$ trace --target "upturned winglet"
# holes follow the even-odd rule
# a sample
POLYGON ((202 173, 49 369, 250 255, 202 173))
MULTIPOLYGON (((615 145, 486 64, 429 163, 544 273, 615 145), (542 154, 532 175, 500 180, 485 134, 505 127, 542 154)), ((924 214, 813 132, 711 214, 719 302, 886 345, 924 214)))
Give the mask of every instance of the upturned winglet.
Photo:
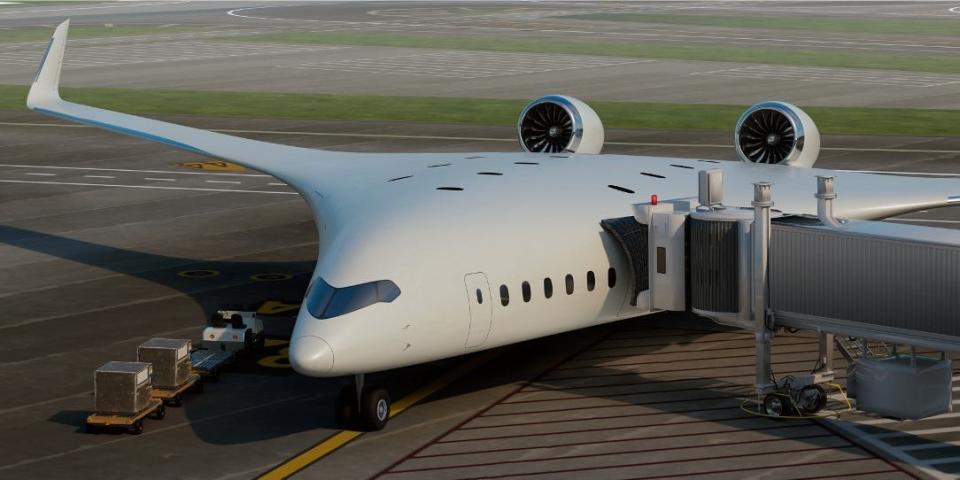
POLYGON ((70 21, 68 18, 57 27, 47 47, 27 97, 27 107, 33 109, 60 100, 59 91, 60 76, 64 57, 70 21))

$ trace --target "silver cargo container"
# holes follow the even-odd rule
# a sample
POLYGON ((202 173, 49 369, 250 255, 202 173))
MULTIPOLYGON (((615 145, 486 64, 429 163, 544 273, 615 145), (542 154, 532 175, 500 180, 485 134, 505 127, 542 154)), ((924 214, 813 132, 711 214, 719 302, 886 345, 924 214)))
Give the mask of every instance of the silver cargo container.
POLYGON ((98 414, 105 415, 135 415, 149 406, 151 397, 151 367, 150 363, 111 361, 102 366, 95 371, 95 409, 98 414))
POLYGON ((191 344, 190 340, 178 339, 152 338, 138 347, 138 361, 153 364, 153 387, 172 389, 180 386, 187 381, 191 368, 191 360, 190 356, 191 344))

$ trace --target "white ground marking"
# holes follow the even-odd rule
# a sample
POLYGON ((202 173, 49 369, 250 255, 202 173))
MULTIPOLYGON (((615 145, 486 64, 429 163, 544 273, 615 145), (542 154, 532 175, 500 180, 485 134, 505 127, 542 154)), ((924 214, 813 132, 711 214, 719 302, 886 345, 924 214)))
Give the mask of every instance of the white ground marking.
MULTIPOLYGON (((827 420, 831 425, 842 430, 848 435, 857 439, 859 443, 869 445, 878 450, 882 451, 898 460, 914 467, 933 478, 939 480, 956 479, 956 475, 947 474, 937 469, 934 465, 941 459, 922 461, 910 455, 909 452, 882 441, 883 436, 891 437, 896 435, 884 434, 870 434, 857 427, 863 423, 857 421, 835 420, 827 420)), ((957 431, 957 428, 953 428, 949 431, 957 431)), ((902 432, 894 432, 899 434, 902 432)))
POLYGON ((117 3, 110 5, 83 7, 77 7, 53 9, 49 8, 32 10, 18 9, 7 11, 0 11, 0 15, 24 14, 58 12, 75 11, 101 9, 123 7, 136 7, 162 5, 167 5, 179 3, 186 3, 192 0, 183 0, 175 1, 171 0, 162 2, 149 3, 127 4, 117 3))
POLYGON ((218 184, 239 184, 243 183, 239 181, 225 181, 219 180, 221 181, 215 180, 205 180, 205 183, 218 184))
MULTIPOLYGON (((380 134, 328 132, 286 131, 237 129, 208 129, 212 131, 222 133, 249 134, 260 134, 304 136, 400 139, 468 141, 516 142, 516 138, 498 137, 475 137, 428 135, 380 134)), ((838 147, 821 147, 821 151, 857 152, 899 153, 960 154, 960 150, 946 149, 880 148, 838 147)), ((214 175, 258 176, 267 177, 270 175, 228 173, 186 172, 133 170, 119 169, 21 165, 8 165, 0 164, 0 167, 29 168, 55 168, 85 170, 102 170, 106 171, 214 175)), ((732 144, 674 143, 648 142, 625 142, 607 141, 604 145, 648 147, 672 147, 718 149, 730 149, 732 144)), ((0 122, 0 126, 50 127, 57 128, 94 128, 85 125, 44 123, 0 122)), ((960 174, 944 173, 881 171, 854 170, 839 170, 850 172, 877 173, 930 176, 960 176, 960 174)))
POLYGON ((32 172, 28 172, 24 175, 31 176, 54 176, 57 174, 51 173, 44 173, 32 172))
POLYGON ((756 79, 776 79, 819 82, 833 82, 850 83, 858 85, 871 84, 889 86, 926 88, 960 84, 960 76, 952 75, 941 75, 861 69, 846 69, 807 67, 800 67, 780 65, 760 65, 689 73, 694 76, 714 76, 756 79))
POLYGON ((258 190, 228 189, 204 188, 162 186, 140 185, 105 184, 93 183, 71 182, 41 181, 13 180, 0 179, 0 183, 27 184, 57 185, 74 186, 108 187, 121 188, 151 189, 174 190, 197 191, 220 192, 243 193, 271 194, 294 195, 300 195, 296 192, 280 191, 258 190))
POLYGON ((466 51, 448 51, 387 57, 334 60, 321 62, 292 65, 278 65, 279 68, 313 69, 370 73, 381 75, 389 75, 393 74, 468 79, 530 74, 558 71, 596 68, 650 62, 654 60, 630 59, 610 57, 516 53, 475 52, 466 51))
MULTIPOLYGON (((186 61, 262 55, 285 55, 306 52, 337 50, 351 48, 342 46, 279 44, 244 42, 175 41, 152 43, 128 43, 89 45, 79 47, 72 50, 65 60, 65 67, 72 68, 167 62, 186 61)), ((36 66, 40 58, 37 51, 24 49, 0 51, 0 64, 36 66)))
POLYGON ((957 14, 960 14, 960 6, 956 7, 953 7, 948 10, 949 12, 957 14))
POLYGON ((145 177, 144 180, 153 181, 164 181, 173 182, 177 180, 170 178, 161 178, 145 177))
POLYGON ((99 175, 84 175, 85 178, 98 178, 109 179, 113 179, 117 178, 115 176, 99 175))
POLYGON ((234 176, 253 177, 272 177, 269 175, 261 174, 228 173, 208 172, 186 171, 152 170, 126 169, 87 167, 51 166, 28 165, 18 164, 0 164, 0 167, 13 168, 38 168, 69 170, 100 171, 119 172, 152 173, 163 174, 186 175, 234 176))

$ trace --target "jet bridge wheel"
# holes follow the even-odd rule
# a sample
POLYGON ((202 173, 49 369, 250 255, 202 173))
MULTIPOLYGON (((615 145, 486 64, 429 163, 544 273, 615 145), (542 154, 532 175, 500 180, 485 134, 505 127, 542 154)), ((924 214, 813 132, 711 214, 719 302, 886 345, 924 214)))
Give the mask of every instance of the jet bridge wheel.
POLYGON ((767 416, 774 418, 778 418, 791 415, 792 410, 788 396, 775 392, 765 396, 763 400, 763 409, 767 416))
POLYGON ((825 390, 819 385, 814 384, 803 387, 797 394, 797 405, 803 414, 810 415, 817 413, 825 407, 827 402, 827 395, 825 390))

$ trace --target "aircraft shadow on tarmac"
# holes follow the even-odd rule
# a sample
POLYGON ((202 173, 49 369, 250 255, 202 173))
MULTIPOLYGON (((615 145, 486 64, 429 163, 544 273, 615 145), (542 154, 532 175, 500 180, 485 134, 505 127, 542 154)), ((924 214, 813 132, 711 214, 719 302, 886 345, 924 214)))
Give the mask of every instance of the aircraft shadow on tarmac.
MULTIPOLYGON (((270 316, 264 323, 269 337, 283 340, 269 342, 262 356, 243 358, 232 368, 224 372, 219 382, 205 384, 205 393, 188 395, 183 407, 194 431, 203 441, 219 444, 232 444, 253 442, 318 428, 334 428, 333 403, 343 379, 315 379, 292 374, 284 349, 296 312, 294 308, 289 310, 290 316, 270 316)), ((210 261, 166 256, 113 247, 0 224, 0 243, 150 281, 183 293, 201 306, 207 316, 223 305, 243 305, 254 309, 266 299, 298 305, 315 266, 315 260, 291 262, 248 262, 210 261), (253 281, 251 276, 278 272, 290 276, 281 280, 253 281), (214 277, 202 273, 190 277, 183 272, 218 272, 214 277)), ((50 417, 48 421, 75 426, 81 430, 89 411, 81 408, 92 408, 92 398, 84 397, 77 402, 78 409, 64 410, 50 417)), ((147 429, 163 427, 164 422, 148 420, 147 429)), ((204 318, 197 318, 197 334, 203 324, 204 318)))

